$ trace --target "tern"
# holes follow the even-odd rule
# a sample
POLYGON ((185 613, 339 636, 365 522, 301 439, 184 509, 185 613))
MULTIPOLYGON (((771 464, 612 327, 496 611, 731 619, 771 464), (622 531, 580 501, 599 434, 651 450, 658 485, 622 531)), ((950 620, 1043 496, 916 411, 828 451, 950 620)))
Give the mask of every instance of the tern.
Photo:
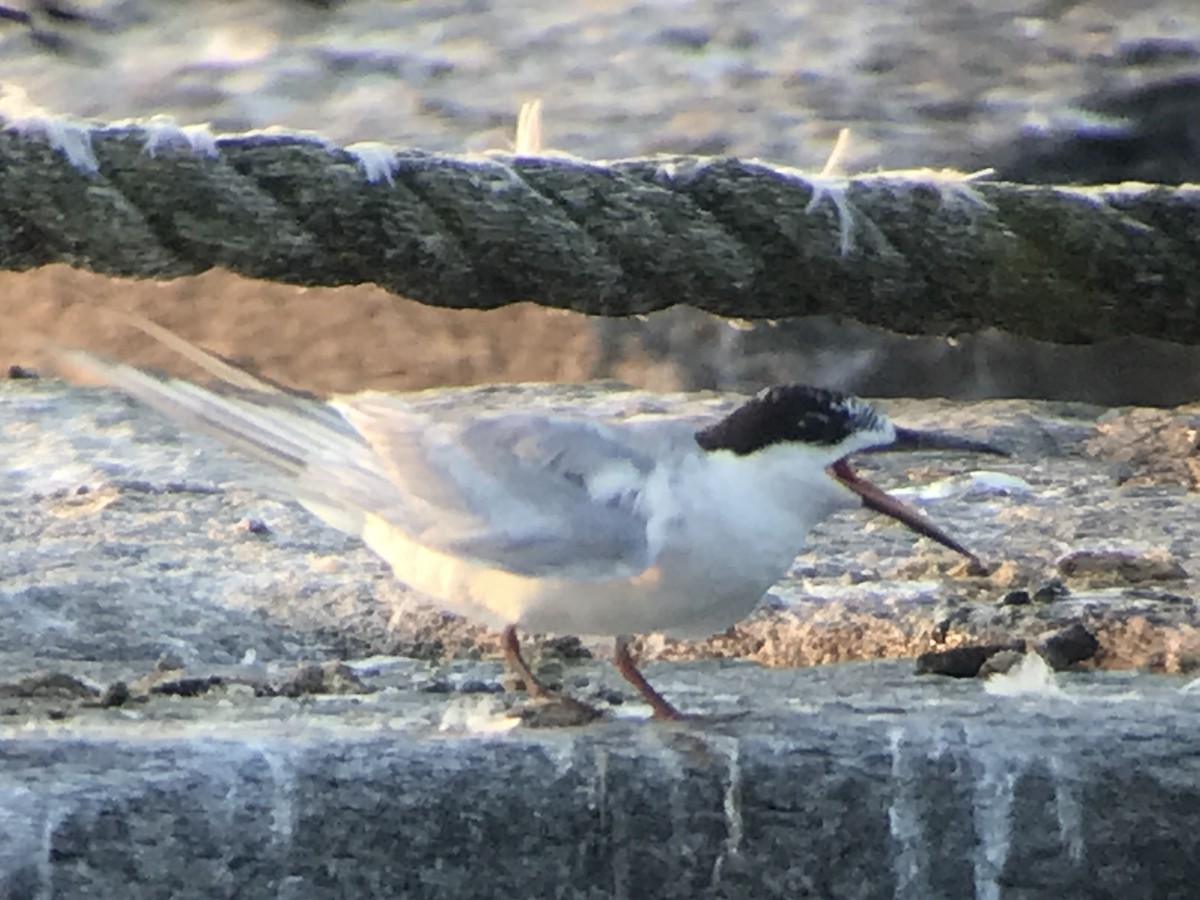
POLYGON ((857 473, 848 460, 855 453, 884 450, 946 450, 1003 453, 989 444, 947 434, 898 427, 862 400, 833 391, 790 383, 765 389, 723 417, 698 427, 694 419, 660 417, 605 421, 587 417, 521 412, 455 417, 420 410, 402 395, 369 391, 320 401, 254 377, 151 322, 138 326, 202 366, 223 382, 210 389, 74 350, 60 350, 60 361, 125 391, 192 428, 208 432, 264 463, 262 488, 298 502, 326 523, 361 539, 391 566, 396 577, 451 611, 501 631, 505 659, 532 697, 557 696, 533 674, 521 655, 517 630, 615 638, 614 665, 648 703, 655 718, 680 719, 681 713, 645 680, 629 649, 630 636, 651 631, 688 639, 720 633, 749 615, 768 589, 786 574, 813 526, 837 511, 864 505, 973 560, 975 555, 940 528, 857 473))

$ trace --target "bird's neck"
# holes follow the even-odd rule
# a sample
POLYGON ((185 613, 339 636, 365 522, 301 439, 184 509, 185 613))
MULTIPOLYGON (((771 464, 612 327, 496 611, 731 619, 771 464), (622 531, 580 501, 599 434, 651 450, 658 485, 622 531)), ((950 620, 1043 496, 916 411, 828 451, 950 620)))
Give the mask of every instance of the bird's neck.
POLYGON ((821 458, 802 446, 769 447, 755 454, 741 457, 722 451, 703 454, 697 489, 681 492, 689 507, 684 517, 717 538, 723 556, 731 552, 745 557, 747 567, 753 565, 783 573, 803 546, 808 530, 837 510, 856 507, 859 501, 825 472, 821 458))

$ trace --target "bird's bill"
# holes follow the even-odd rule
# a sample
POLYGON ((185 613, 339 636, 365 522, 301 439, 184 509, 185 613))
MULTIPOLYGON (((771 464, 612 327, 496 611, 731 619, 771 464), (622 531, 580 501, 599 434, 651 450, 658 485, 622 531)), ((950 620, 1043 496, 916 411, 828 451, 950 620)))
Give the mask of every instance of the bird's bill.
POLYGON ((1007 456, 1011 455, 1009 451, 990 443, 947 433, 906 428, 897 426, 895 430, 895 439, 889 444, 866 448, 860 452, 927 451, 952 451, 1007 456))
POLYGON ((843 458, 828 467, 830 474, 843 485, 861 497, 864 506, 895 519, 913 531, 936 541, 946 547, 973 560, 978 559, 975 555, 919 512, 893 497, 861 476, 852 469, 847 459, 843 458))

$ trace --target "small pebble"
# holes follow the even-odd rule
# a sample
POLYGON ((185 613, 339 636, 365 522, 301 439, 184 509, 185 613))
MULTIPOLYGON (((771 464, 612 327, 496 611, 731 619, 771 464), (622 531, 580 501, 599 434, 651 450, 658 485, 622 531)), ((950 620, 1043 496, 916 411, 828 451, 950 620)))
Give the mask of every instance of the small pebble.
POLYGON ((578 637, 572 636, 558 636, 541 641, 540 648, 543 655, 553 655, 567 660, 590 659, 594 656, 578 637))
POLYGON ((199 696, 220 685, 222 681, 219 676, 210 676, 206 677, 187 677, 168 680, 160 682, 151 686, 148 692, 152 694, 190 698, 199 696))
POLYGON ((604 686, 600 686, 591 695, 592 699, 617 706, 622 705, 626 699, 624 695, 618 691, 612 688, 604 686))
POLYGON ((1028 591, 1022 590, 1015 590, 1006 593, 999 603, 1000 606, 1016 606, 1027 605, 1031 603, 1031 597, 1028 591))
POLYGON ((99 700, 99 705, 104 708, 110 708, 122 706, 130 699, 130 693, 128 685, 123 681, 118 680, 113 682, 106 687, 99 700))
POLYGON ((1036 590, 1032 596, 1032 600, 1037 603, 1051 603, 1065 599, 1070 596, 1070 591, 1060 579, 1052 579, 1036 590))
POLYGON ((464 694, 480 694, 485 693, 490 694, 501 693, 505 692, 503 686, 494 682, 488 682, 477 679, 468 679, 461 683, 458 688, 458 692, 464 694))

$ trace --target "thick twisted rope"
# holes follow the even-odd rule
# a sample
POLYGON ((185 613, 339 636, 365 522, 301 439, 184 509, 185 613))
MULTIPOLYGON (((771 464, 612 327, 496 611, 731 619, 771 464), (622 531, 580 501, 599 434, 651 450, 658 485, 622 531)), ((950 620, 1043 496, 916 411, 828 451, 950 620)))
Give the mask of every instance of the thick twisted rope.
POLYGON ((169 279, 219 266, 244 275, 310 286, 372 282, 430 305, 484 309, 524 300, 601 315, 640 314, 681 302, 726 316, 755 319, 827 313, 910 333, 950 333, 992 326, 1046 340, 1078 343, 1131 334, 1200 343, 1200 188, 1135 185, 1082 189, 979 182, 960 175, 923 171, 882 173, 852 178, 819 176, 730 158, 647 158, 598 163, 562 156, 443 156, 366 144, 342 148, 312 136, 263 133, 221 137, 163 122, 88 125, 47 117, 9 118, 0 135, 0 267, 19 270, 59 261, 108 274, 169 279))

